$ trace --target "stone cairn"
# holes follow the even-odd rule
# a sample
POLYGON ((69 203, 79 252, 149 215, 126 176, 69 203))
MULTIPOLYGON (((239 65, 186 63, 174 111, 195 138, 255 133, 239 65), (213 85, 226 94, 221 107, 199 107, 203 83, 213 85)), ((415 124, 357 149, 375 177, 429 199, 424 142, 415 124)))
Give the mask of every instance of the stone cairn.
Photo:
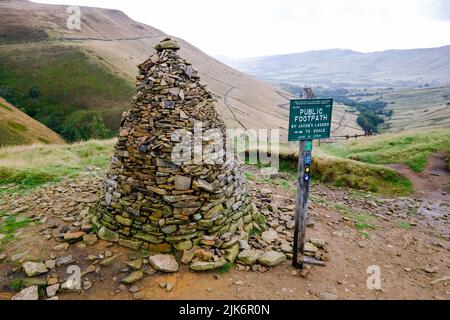
MULTIPOLYGON (((94 222, 99 230, 97 235, 101 238, 135 250, 146 249, 152 252, 165 253, 183 252, 182 262, 191 264, 191 270, 205 270, 217 268, 235 260, 240 250, 248 248, 245 244, 254 226, 252 216, 258 215, 248 194, 245 176, 239 167, 237 160, 216 159, 212 164, 176 164, 170 159, 175 144, 182 138, 173 133, 183 128, 192 136, 196 121, 202 121, 202 130, 219 129, 225 146, 225 125, 216 112, 212 95, 201 82, 191 64, 178 56, 179 45, 168 37, 155 46, 156 52, 140 65, 136 83, 137 92, 132 99, 131 109, 124 113, 112 163, 103 188, 100 199, 94 208, 94 222)), ((214 139, 201 138, 203 150, 214 143, 214 139)))

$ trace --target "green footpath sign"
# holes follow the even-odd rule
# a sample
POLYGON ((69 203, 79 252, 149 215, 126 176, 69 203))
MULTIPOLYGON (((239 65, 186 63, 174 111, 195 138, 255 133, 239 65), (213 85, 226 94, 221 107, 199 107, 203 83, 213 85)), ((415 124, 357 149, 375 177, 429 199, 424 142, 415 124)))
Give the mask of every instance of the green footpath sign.
POLYGON ((291 100, 290 107, 289 132, 289 141, 304 141, 318 139, 326 139, 330 137, 330 133, 332 116, 333 99, 301 99, 297 100, 291 100))

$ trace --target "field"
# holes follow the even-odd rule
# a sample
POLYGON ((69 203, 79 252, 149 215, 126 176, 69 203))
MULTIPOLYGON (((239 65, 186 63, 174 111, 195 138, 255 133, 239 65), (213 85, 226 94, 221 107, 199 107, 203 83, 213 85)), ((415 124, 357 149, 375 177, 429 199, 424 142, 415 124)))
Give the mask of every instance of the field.
POLYGON ((133 92, 133 87, 130 81, 124 79, 114 74, 111 68, 104 64, 98 58, 75 46, 60 45, 46 46, 37 46, 22 46, 20 50, 13 46, 0 49, 0 94, 32 117, 63 136, 66 140, 71 141, 93 138, 105 138, 112 135, 111 129, 115 129, 120 121, 121 113, 133 92))
POLYGON ((4 148, 0 148, 0 194, 7 189, 13 192, 25 192, 44 184, 48 183, 59 182, 63 177, 74 178, 87 167, 94 166, 105 170, 109 164, 112 155, 115 139, 99 141, 99 139, 81 143, 58 145, 39 145, 19 146, 4 148))
POLYGON ((450 128, 450 87, 444 85, 443 87, 407 89, 380 91, 365 93, 368 96, 355 96, 354 99, 371 100, 379 98, 388 104, 385 110, 393 110, 393 114, 392 119, 386 122, 384 131, 395 132, 419 129, 450 128))
MULTIPOLYGON (((65 177, 74 178, 87 167, 96 167, 104 170, 108 167, 113 151, 115 139, 110 140, 94 140, 79 143, 62 145, 38 145, 9 147, 0 149, 0 194, 2 189, 12 191, 27 191, 46 183, 58 182, 65 177)), ((335 186, 380 193, 406 195, 412 191, 411 183, 406 179, 388 168, 332 156, 319 152, 314 160, 314 180, 335 186)), ((290 152, 288 148, 282 148, 281 155, 280 171, 289 174, 291 180, 295 182, 297 156, 295 152, 290 152)))

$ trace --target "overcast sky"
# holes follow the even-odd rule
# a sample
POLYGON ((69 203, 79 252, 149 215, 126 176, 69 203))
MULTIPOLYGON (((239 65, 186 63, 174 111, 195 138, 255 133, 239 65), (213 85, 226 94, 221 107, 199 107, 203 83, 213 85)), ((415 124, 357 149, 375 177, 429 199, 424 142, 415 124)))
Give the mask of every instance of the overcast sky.
POLYGON ((342 48, 365 52, 397 49, 433 47, 450 45, 450 0, 219 0, 44 0, 35 2, 92 6, 118 9, 123 11, 132 18, 157 28, 171 35, 181 37, 212 56, 247 57, 298 52, 321 49, 342 48))

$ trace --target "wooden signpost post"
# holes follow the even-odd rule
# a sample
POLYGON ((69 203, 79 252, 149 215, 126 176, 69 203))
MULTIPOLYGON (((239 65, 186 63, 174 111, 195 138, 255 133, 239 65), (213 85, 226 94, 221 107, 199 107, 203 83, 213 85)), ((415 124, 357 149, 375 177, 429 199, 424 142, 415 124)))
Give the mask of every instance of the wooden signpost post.
POLYGON ((304 248, 307 218, 307 211, 311 177, 313 140, 318 139, 326 139, 330 137, 332 111, 333 103, 333 99, 316 99, 311 89, 304 89, 305 93, 306 99, 291 100, 290 109, 289 132, 289 141, 300 141, 299 146, 298 177, 298 187, 295 222, 293 252, 293 258, 292 263, 294 267, 302 269, 304 263, 310 263, 315 264, 314 259, 307 259, 304 255, 304 248))

